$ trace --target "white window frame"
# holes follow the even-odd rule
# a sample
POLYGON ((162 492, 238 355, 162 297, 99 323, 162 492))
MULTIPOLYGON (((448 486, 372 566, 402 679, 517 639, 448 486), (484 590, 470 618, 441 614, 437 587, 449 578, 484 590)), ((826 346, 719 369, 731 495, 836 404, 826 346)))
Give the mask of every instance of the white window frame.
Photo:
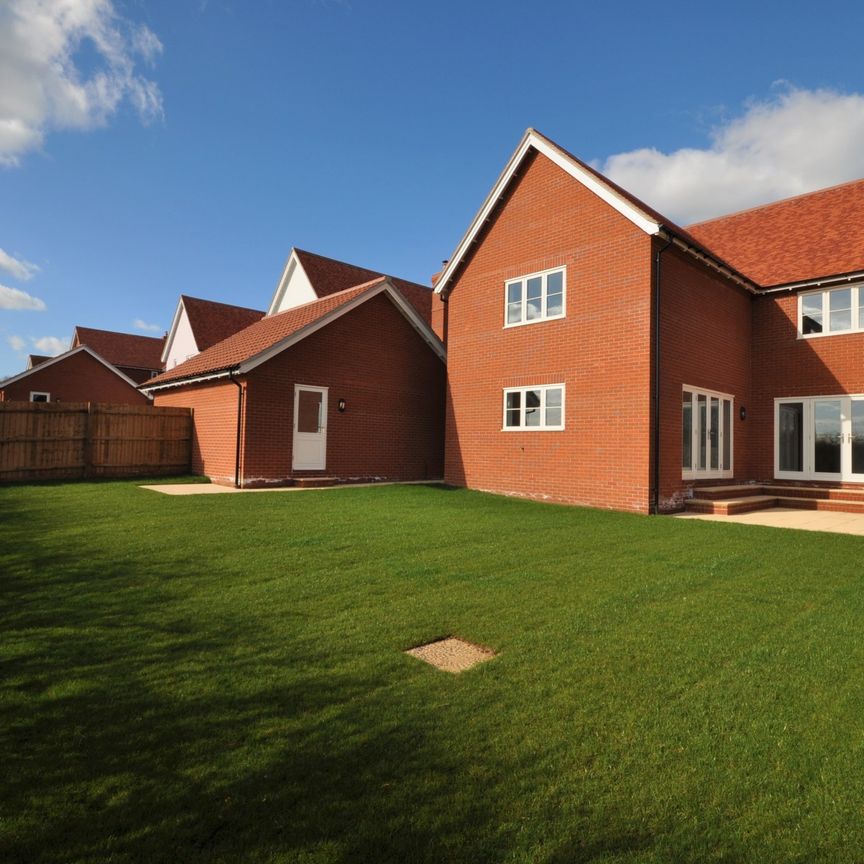
POLYGON ((567 281, 567 266, 560 266, 537 272, 511 278, 504 281, 504 329, 540 323, 551 320, 558 320, 566 317, 567 281), (542 308, 541 315, 537 318, 527 320, 527 280, 538 277, 542 278, 542 308), (549 274, 562 273, 562 292, 561 296, 562 310, 560 314, 550 315, 546 314, 547 304, 547 286, 549 274), (508 287, 515 282, 523 283, 521 302, 521 320, 516 322, 508 323, 508 287))
POLYGON ((864 301, 864 283, 856 283, 809 291, 799 292, 797 300, 797 333, 799 339, 810 339, 864 332, 864 312, 859 304, 864 301), (853 326, 847 329, 830 331, 830 301, 829 296, 833 291, 851 290, 851 321, 853 326), (822 296, 822 306, 823 328, 822 333, 803 333, 803 297, 822 296))
MULTIPOLYGON (((735 400, 734 395, 685 384, 682 387, 682 400, 679 400, 679 413, 682 409, 684 392, 691 393, 691 465, 689 469, 682 467, 682 479, 689 480, 730 478, 734 477, 735 400), (730 438, 729 446, 730 466, 716 469, 710 469, 710 455, 706 454, 706 469, 693 468, 693 464, 697 464, 699 446, 698 425, 695 420, 699 395, 707 397, 706 414, 710 419, 710 398, 720 399, 720 427, 718 431, 718 465, 723 463, 724 440, 722 414, 724 401, 728 401, 730 414, 729 426, 730 438)), ((711 447, 706 434, 706 449, 711 447)), ((681 421, 683 428, 683 415, 681 421)))
POLYGON ((43 400, 37 400, 41 402, 50 403, 51 399, 51 395, 50 392, 40 391, 30 391, 29 400, 30 402, 34 402, 38 401, 33 397, 42 396, 47 397, 43 400))
POLYGON ((535 385, 518 387, 504 388, 502 400, 502 432, 528 432, 561 431, 565 430, 566 402, 566 386, 562 383, 535 385), (546 425, 546 391, 560 389, 561 393, 561 425, 552 426, 546 425), (536 426, 524 426, 525 410, 525 394, 530 391, 539 391, 541 400, 539 408, 541 424, 536 426), (507 396, 511 393, 520 393, 520 418, 523 422, 521 426, 507 426, 507 396))

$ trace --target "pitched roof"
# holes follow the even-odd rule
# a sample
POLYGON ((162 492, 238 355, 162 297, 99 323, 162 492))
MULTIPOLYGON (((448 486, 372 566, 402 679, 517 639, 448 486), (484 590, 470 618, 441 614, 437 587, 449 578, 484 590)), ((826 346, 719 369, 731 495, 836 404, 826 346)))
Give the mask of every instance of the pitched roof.
POLYGON ((864 270, 864 179, 851 182, 691 225, 688 229, 693 236, 708 245, 732 265, 763 287, 775 286, 864 270))
POLYGON ((187 318, 192 329, 198 349, 202 351, 238 332, 264 317, 264 311, 192 297, 187 295, 181 295, 181 299, 187 314, 187 318))
POLYGON ((83 352, 88 354, 132 387, 137 389, 137 384, 103 357, 98 354, 92 347, 86 344, 79 344, 60 354, 53 357, 44 357, 41 363, 33 365, 23 372, 0 381, 0 389, 12 383, 16 382, 57 363, 61 363, 73 356, 83 352))
POLYGON ((161 357, 164 337, 158 338, 78 326, 74 330, 72 346, 87 345, 102 357, 117 366, 153 370, 162 369, 161 357))
POLYGON ((31 369, 45 362, 50 359, 51 356, 30 354, 28 358, 28 363, 27 370, 31 369))
POLYGON ((376 271, 343 262, 303 250, 295 247, 294 252, 302 266, 316 294, 322 297, 345 290, 360 283, 387 276, 419 313, 428 324, 431 320, 432 298, 432 288, 376 271))

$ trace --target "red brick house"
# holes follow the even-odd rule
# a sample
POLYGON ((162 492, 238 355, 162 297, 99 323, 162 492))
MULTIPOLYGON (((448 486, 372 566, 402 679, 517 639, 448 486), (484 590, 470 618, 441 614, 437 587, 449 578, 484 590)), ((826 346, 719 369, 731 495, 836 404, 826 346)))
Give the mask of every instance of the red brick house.
POLYGON ((71 343, 71 349, 86 345, 128 377, 137 383, 142 383, 160 372, 163 368, 161 357, 165 337, 157 338, 79 326, 75 326, 71 343))
MULTIPOLYGON (((450 484, 544 499, 641 512, 676 510, 694 496, 732 499, 724 508, 751 508, 777 502, 816 506, 813 483, 851 488, 864 481, 864 315, 864 180, 683 229, 532 129, 528 130, 436 282, 435 293, 445 302, 448 363, 445 478, 450 484)), ((844 496, 863 506, 853 490, 844 496)))
POLYGON ((405 480, 439 479, 443 472, 444 345, 432 329, 432 292, 428 288, 294 249, 282 275, 267 315, 142 385, 158 405, 193 407, 193 470, 216 481, 245 487, 374 479, 405 480))
POLYGON ((40 358, 38 362, 25 371, 0 382, 0 401, 63 402, 100 402, 120 404, 149 404, 150 400, 136 388, 138 384, 86 345, 80 345, 52 358, 40 358))

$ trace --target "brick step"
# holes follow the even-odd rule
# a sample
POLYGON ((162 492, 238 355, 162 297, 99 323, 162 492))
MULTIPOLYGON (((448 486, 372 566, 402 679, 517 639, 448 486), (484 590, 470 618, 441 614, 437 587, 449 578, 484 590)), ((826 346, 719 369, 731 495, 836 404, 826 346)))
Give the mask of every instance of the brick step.
POLYGON ((765 495, 747 495, 743 497, 719 500, 700 498, 693 498, 685 501, 685 509, 690 512, 720 515, 731 515, 751 512, 776 506, 778 500, 775 496, 765 495))
POLYGON ((824 499, 809 497, 785 496, 779 496, 775 499, 778 506, 789 508, 836 512, 859 513, 864 515, 864 501, 858 501, 830 499, 824 499))
POLYGON ((804 499, 813 499, 858 502, 864 502, 864 490, 856 489, 829 487, 805 487, 770 485, 760 487, 767 494, 804 499))
POLYGON ((295 477, 292 485, 301 488, 320 488, 334 486, 338 482, 337 478, 331 477, 295 477))
POLYGON ((694 488, 694 493, 699 499, 712 500, 719 500, 733 498, 737 499, 739 498, 764 495, 763 486, 756 484, 738 484, 734 485, 728 485, 697 487, 694 488))

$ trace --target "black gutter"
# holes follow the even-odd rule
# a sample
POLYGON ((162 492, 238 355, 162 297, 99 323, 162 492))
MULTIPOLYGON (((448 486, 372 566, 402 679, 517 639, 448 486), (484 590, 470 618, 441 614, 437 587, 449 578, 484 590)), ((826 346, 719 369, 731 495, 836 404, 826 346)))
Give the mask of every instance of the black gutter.
POLYGON ((654 312, 654 367, 653 470, 653 496, 652 509, 654 515, 659 515, 660 509, 660 443, 661 395, 660 391, 661 383, 660 369, 661 347, 660 333, 661 311, 661 255, 674 243, 671 235, 665 245, 657 250, 655 257, 654 312))
POLYGON ((234 378, 234 371, 229 371, 229 380, 238 387, 237 425, 236 436, 235 469, 235 488, 243 488, 240 479, 240 463, 241 441, 242 412, 243 404, 243 388, 241 383, 234 378))

